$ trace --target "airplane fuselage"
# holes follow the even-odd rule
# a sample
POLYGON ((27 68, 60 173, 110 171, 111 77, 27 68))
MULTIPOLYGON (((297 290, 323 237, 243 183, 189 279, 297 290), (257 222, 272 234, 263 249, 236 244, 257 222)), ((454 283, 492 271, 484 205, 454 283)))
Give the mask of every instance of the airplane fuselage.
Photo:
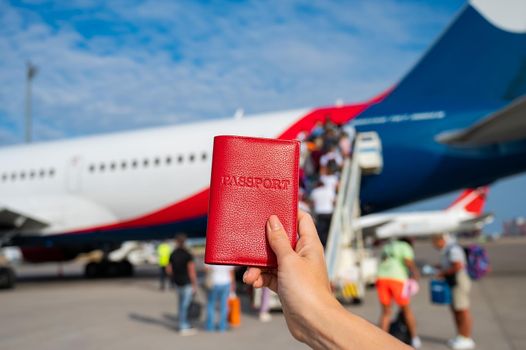
POLYGON ((240 118, 233 118, 133 132, 3 148, 0 153, 0 231, 12 230, 3 219, 18 227, 42 227, 38 230, 24 229, 11 243, 20 245, 59 246, 86 244, 85 248, 110 241, 167 238, 182 230, 192 236, 205 236, 212 140, 215 134, 233 134, 288 139, 295 138, 300 131, 311 131, 315 123, 329 117, 339 124, 353 122, 358 131, 376 131, 381 138, 383 154, 383 171, 363 178, 360 196, 363 214, 376 212, 463 188, 480 186, 526 170, 526 130, 519 111, 510 117, 502 110, 526 95, 525 73, 526 31, 523 20, 524 4, 506 1, 498 2, 471 0, 407 75, 386 94, 359 105, 292 111, 240 118), (480 121, 489 120, 483 129, 490 138, 476 146, 466 141, 462 147, 446 144, 440 134, 468 130, 480 121), (504 134, 515 127, 514 142, 504 134))
MULTIPOLYGON (((20 211, 53 223, 37 235, 30 232, 14 240, 22 245, 65 244, 86 240, 105 241, 121 241, 133 239, 158 239, 170 237, 178 231, 184 231, 193 236, 204 236, 206 224, 207 202, 213 136, 221 134, 233 134, 266 137, 280 137, 293 125, 310 113, 306 109, 237 119, 232 118, 168 127, 28 145, 9 147, 0 150, 0 199, 11 204, 16 210, 20 202, 20 211)), ((457 149, 439 143, 434 139, 440 132, 469 125, 484 114, 449 115, 443 111, 423 111, 405 116, 359 117, 353 121, 358 131, 374 130, 380 135, 383 145, 384 168, 381 174, 364 176, 361 197, 363 213, 379 211, 461 188, 486 184, 501 177, 526 170, 526 145, 519 143, 496 147, 457 149)))
POLYGON ((491 113, 490 109, 477 109, 454 112, 447 112, 447 109, 425 109, 409 113, 384 115, 374 112, 374 106, 355 120, 357 131, 376 131, 382 139, 384 163, 381 175, 364 177, 361 190, 362 206, 365 214, 386 210, 402 205, 468 187, 477 187, 492 183, 498 179, 518 173, 526 169, 526 140, 479 147, 454 147, 437 142, 437 136, 446 131, 457 130, 465 128, 491 113))
MULTIPOLYGON (((213 136, 220 134, 234 134, 264 137, 276 137, 307 111, 292 111, 237 119, 232 118, 184 125, 59 141, 9 147, 0 150, 0 204, 9 203, 10 207, 35 218, 54 223, 41 231, 46 236, 70 232, 83 233, 100 229, 129 220, 151 215, 207 189, 209 182, 213 136)), ((147 226, 170 223, 166 218, 157 218, 135 226, 147 226)), ((201 207, 197 211, 201 217, 207 214, 207 200, 200 200, 193 204, 201 207)), ((198 230, 204 233, 202 225, 198 230)))

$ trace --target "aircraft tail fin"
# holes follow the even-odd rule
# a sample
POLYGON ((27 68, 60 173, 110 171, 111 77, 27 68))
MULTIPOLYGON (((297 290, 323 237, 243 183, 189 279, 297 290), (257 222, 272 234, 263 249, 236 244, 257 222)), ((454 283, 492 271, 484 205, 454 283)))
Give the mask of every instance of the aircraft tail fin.
POLYGON ((400 81, 383 101, 364 112, 365 116, 413 112, 428 110, 443 110, 447 111, 478 108, 486 110, 501 107, 526 94, 526 15, 526 0, 470 0, 446 29, 409 73, 400 81))
POLYGON ((459 210, 468 212, 477 215, 481 215, 483 211, 486 202, 486 198, 489 190, 490 189, 486 186, 473 189, 466 189, 451 205, 447 210, 459 210))

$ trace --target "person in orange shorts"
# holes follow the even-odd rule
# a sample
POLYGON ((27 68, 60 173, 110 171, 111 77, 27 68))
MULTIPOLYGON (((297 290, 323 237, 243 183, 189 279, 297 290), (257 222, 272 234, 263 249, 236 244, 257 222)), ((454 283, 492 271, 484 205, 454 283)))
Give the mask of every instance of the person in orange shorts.
POLYGON ((406 241, 393 239, 383 246, 382 259, 378 269, 378 277, 376 285, 379 299, 382 309, 379 325, 384 331, 388 332, 393 312, 392 307, 393 301, 399 306, 403 313, 411 336, 411 345, 415 348, 421 348, 421 341, 416 332, 416 323, 415 318, 410 307, 410 294, 408 290, 408 283, 410 274, 415 279, 419 279, 419 273, 414 262, 414 252, 410 244, 406 241))

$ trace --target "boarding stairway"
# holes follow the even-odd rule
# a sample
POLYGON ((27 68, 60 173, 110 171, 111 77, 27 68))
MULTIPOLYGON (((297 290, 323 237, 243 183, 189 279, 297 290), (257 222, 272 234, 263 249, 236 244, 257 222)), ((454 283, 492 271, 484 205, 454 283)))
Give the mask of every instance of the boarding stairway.
MULTIPOLYGON (((354 228, 353 224, 360 215, 360 205, 359 201, 360 187, 362 176, 373 176, 381 172, 383 163, 380 138, 376 132, 357 133, 353 146, 354 151, 352 158, 345 160, 342 170, 335 208, 333 214, 325 251, 325 256, 329 277, 336 296, 341 300, 347 302, 360 302, 364 295, 366 285, 375 281, 377 268, 377 260, 365 246, 361 231, 354 228)), ((281 304, 277 294, 272 292, 269 302, 270 309, 281 309, 281 304)), ((253 308, 259 308, 261 300, 261 289, 255 289, 253 296, 253 308)))
POLYGON ((360 188, 362 176, 373 176, 380 173, 383 165, 380 140, 376 132, 358 133, 354 145, 353 158, 345 159, 340 179, 340 183, 325 250, 325 256, 329 278, 335 294, 344 301, 360 302, 365 294, 365 287, 375 281, 378 261, 364 245, 362 230, 353 225, 360 216, 360 188))

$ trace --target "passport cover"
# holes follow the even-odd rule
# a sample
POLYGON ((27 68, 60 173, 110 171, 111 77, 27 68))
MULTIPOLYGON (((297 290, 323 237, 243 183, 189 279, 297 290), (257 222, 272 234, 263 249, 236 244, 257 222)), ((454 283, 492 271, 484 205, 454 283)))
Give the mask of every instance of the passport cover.
POLYGON ((277 260, 266 239, 266 223, 269 217, 274 214, 278 216, 289 237, 292 247, 295 247, 297 239, 297 225, 299 166, 299 141, 294 141, 236 136, 218 136, 214 138, 205 257, 205 263, 212 264, 243 265, 265 267, 277 267, 277 260))

